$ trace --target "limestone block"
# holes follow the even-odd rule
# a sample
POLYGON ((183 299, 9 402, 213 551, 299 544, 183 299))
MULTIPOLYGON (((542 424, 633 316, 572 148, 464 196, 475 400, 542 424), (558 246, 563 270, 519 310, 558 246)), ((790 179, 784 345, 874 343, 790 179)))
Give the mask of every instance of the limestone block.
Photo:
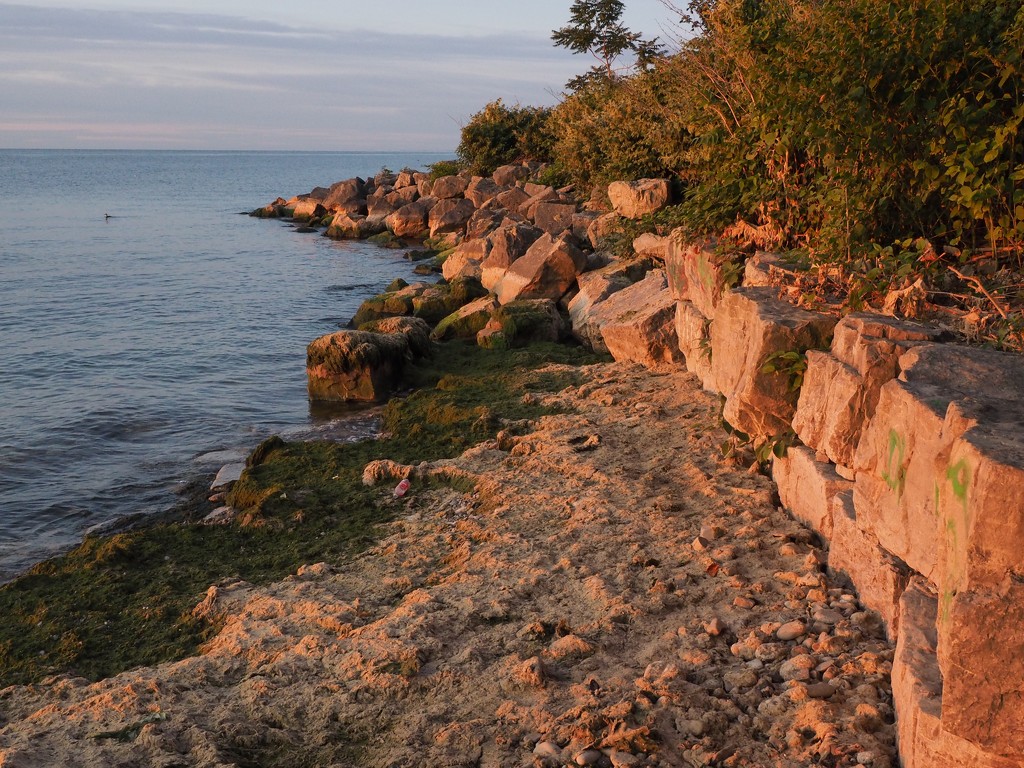
POLYGON ((613 212, 600 215, 594 219, 588 228, 587 233, 587 237, 593 248, 600 248, 603 240, 616 226, 622 217, 618 214, 613 212))
POLYGON ((677 301, 676 320, 676 332, 680 349, 684 356, 687 370, 700 378, 704 389, 710 392, 717 392, 711 363, 710 322, 690 302, 677 301))
POLYGON ((308 391, 310 399, 320 401, 367 401, 378 400, 388 395, 400 377, 407 359, 413 355, 415 350, 425 348, 420 343, 422 335, 430 329, 423 320, 416 318, 399 318, 404 322, 397 332, 341 331, 318 338, 307 347, 307 365, 308 391))
POLYGON ((651 369, 683 362, 675 330, 675 302, 669 291, 663 270, 653 270, 641 281, 613 294, 601 304, 601 315, 608 319, 600 324, 601 334, 607 349, 615 359, 637 362, 651 369))
POLYGON ((600 214, 596 212, 583 210, 585 211, 578 211, 573 215, 571 228, 574 235, 578 241, 585 244, 589 243, 589 230, 600 214))
POLYGON ((397 237, 419 238, 424 236, 429 232, 428 215, 435 201, 433 198, 423 198, 402 206, 386 217, 385 222, 389 230, 397 237))
POLYGON ((382 219, 373 219, 357 214, 352 214, 342 211, 334 215, 325 233, 327 237, 338 239, 363 239, 383 232, 385 228, 382 219))
POLYGON ((497 185, 503 187, 507 187, 515 185, 517 181, 523 181, 529 178, 530 174, 530 169, 526 166, 519 164, 503 165, 496 169, 492 175, 492 178, 497 185))
POLYGON ((488 236, 489 252, 481 267, 481 281, 487 290, 494 290, 497 285, 514 262, 526 254, 529 249, 540 237, 543 233, 539 228, 527 223, 509 223, 500 227, 488 236))
POLYGON ((328 211, 320 202, 312 198, 307 197, 303 198, 295 198, 287 203, 286 207, 291 211, 290 218, 301 221, 308 221, 315 218, 319 219, 326 215, 328 211))
POLYGON ((394 184, 395 188, 401 188, 416 187, 416 182, 413 171, 406 170, 398 173, 395 179, 394 184))
POLYGON ((549 186, 531 185, 527 185, 526 190, 528 193, 531 188, 535 188, 539 191, 534 192, 525 202, 521 204, 517 210, 518 213, 531 221, 534 221, 538 205, 547 202, 562 202, 556 190, 549 186))
POLYGON ((503 217, 500 211, 489 209, 478 209, 472 215, 466 225, 466 230, 465 235, 466 239, 480 239, 485 238, 501 226, 503 217))
POLYGON ((666 236, 661 236, 651 233, 645 233, 634 239, 632 244, 634 252, 640 256, 645 256, 656 259, 660 262, 665 263, 667 255, 671 242, 670 238, 666 236))
POLYGON ((592 349, 606 350, 598 322, 594 316, 594 310, 611 295, 626 288, 633 283, 626 275, 617 270, 609 270, 608 267, 582 274, 578 278, 579 291, 569 303, 568 310, 572 328, 572 334, 582 343, 592 349))
POLYGON ((542 202, 536 206, 533 218, 538 228, 552 235, 557 235, 572 228, 572 222, 576 209, 575 204, 559 202, 542 202))
POLYGON ((723 414, 728 423, 757 440, 787 432, 796 408, 798 392, 793 390, 791 377, 782 372, 763 373, 766 362, 775 352, 802 351, 827 346, 835 320, 827 316, 802 310, 780 300, 771 288, 750 288, 727 292, 716 310, 711 326, 712 372, 716 383, 726 400, 723 414))
POLYGON ((358 208, 353 210, 352 206, 362 204, 364 214, 366 203, 366 189, 365 182, 357 177, 335 183, 329 188, 328 193, 323 200, 324 207, 329 211, 336 212, 342 210, 350 212, 359 212, 358 208))
POLYGON ((394 189, 385 195, 385 199, 389 201, 396 209, 421 199, 416 185, 399 189, 394 189))
POLYGON ((576 278, 586 264, 585 255, 574 245, 570 233, 564 233, 557 238, 545 233, 532 244, 525 255, 515 261, 494 288, 500 303, 505 304, 512 300, 532 298, 549 298, 557 301, 571 288, 576 285, 576 278))
MULTIPOLYGON (((1022 764, 1020 756, 1002 757, 987 751, 960 735, 943 721, 945 694, 943 679, 936 656, 937 648, 936 623, 938 610, 936 597, 927 582, 915 576, 902 596, 900 606, 901 623, 891 678, 897 718, 899 749, 903 768, 1018 768, 1022 764)), ((1019 733, 1020 719, 1015 726, 1019 733)))
POLYGON ((990 590, 951 593, 943 589, 938 598, 938 660, 944 683, 942 701, 942 727, 978 745, 986 752, 1024 762, 1024 653, 1024 590, 1023 567, 1014 574, 1007 574, 1004 583, 990 590))
POLYGON ((438 178, 433 183, 431 189, 432 196, 440 200, 462 197, 470 185, 470 178, 458 175, 451 175, 438 178))
POLYGON ((1024 362, 1016 355, 956 345, 920 345, 899 357, 900 377, 882 386, 874 418, 865 427, 855 456, 857 509, 861 520, 885 546, 942 589, 973 589, 1000 581, 1019 554, 1024 521, 1024 507, 1008 482, 1019 482, 1022 461, 1021 398, 1024 393, 1024 362))
POLYGON ((535 341, 557 342, 565 333, 564 322, 554 301, 547 299, 528 299, 513 301, 499 307, 493 312, 491 324, 501 331, 503 342, 507 347, 535 341))
POLYGON ((479 208, 502 192, 502 188, 489 177, 473 177, 464 191, 464 197, 472 202, 475 207, 479 208))
POLYGON ((499 307, 497 301, 491 296, 485 296, 469 303, 456 310, 437 325, 431 335, 434 340, 442 341, 454 338, 475 338, 478 332, 483 329, 494 312, 499 307))
POLYGON ((477 210, 471 201, 464 198, 449 198, 439 200, 430 210, 428 220, 430 236, 435 237, 440 234, 464 231, 467 223, 477 210))
POLYGON ((670 199, 670 187, 667 179, 643 179, 635 181, 620 181, 612 182, 608 188, 608 195, 613 208, 618 214, 627 218, 637 219, 666 207, 670 199))
POLYGON ((858 525, 851 492, 845 491, 832 497, 832 537, 830 542, 828 567, 831 572, 844 572, 855 585, 862 605, 881 614, 891 639, 898 636, 900 624, 899 600, 909 581, 910 572, 904 564, 879 545, 877 539, 858 525))
POLYGON ((517 211, 530 197, 525 191, 517 187, 502 192, 486 205, 504 209, 510 211, 517 211))
POLYGON ((813 450, 805 446, 790 446, 784 457, 773 459, 773 478, 777 485, 780 499, 787 512, 819 533, 825 540, 831 540, 833 532, 833 499, 838 494, 850 495, 854 484, 838 476, 831 464, 817 461, 813 450))
POLYGON ((482 264, 490 253, 490 241, 485 239, 467 240, 460 244, 446 257, 442 267, 442 274, 445 279, 450 281, 460 277, 472 277, 480 280, 482 271, 482 264))
POLYGON ((685 242, 677 236, 670 236, 665 255, 665 264, 671 290, 678 301, 691 301, 706 318, 711 319, 726 290, 735 283, 739 275, 735 255, 717 251, 713 242, 685 242))
POLYGON ((837 465, 851 467, 865 425, 875 412, 882 386, 899 374, 899 357, 912 347, 939 338, 939 332, 916 323, 883 316, 857 313, 845 317, 836 325, 831 354, 820 352, 808 353, 808 365, 793 425, 795 431, 804 443, 824 453, 837 465))

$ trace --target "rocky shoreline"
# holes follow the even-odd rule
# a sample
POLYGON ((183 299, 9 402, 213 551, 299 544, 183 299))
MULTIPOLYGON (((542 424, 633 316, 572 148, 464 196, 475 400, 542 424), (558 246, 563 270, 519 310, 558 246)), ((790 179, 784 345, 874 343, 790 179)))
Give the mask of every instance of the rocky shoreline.
MULTIPOLYGON (((617 361, 574 368, 550 364, 515 401, 538 412, 525 419, 496 418, 483 399, 471 407, 429 403, 411 424, 408 450, 436 424, 465 434, 460 455, 442 460, 374 459, 361 468, 364 494, 390 516, 383 540, 342 566, 308 562, 281 581, 219 581, 190 615, 218 629, 198 652, 181 661, 130 671, 96 683, 66 677, 0 691, 0 756, 11 766, 35 765, 43 754, 93 765, 508 766, 896 766, 1015 766, 1016 734, 984 723, 971 706, 1019 689, 1018 661, 969 632, 976 600, 995 608, 1007 638, 1020 608, 1012 562, 1015 511, 1005 540, 991 517, 999 492, 968 495, 975 476, 964 458, 952 472, 950 452, 969 439, 982 490, 1018 471, 1014 461, 985 447, 1016 444, 999 412, 1016 413, 1019 359, 947 344, 939 330, 886 316, 800 309, 800 269, 778 255, 695 242, 657 229, 649 217, 671 201, 665 179, 612 184, 606 205, 530 181, 541 169, 521 164, 484 178, 403 173, 351 180, 269 205, 253 215, 291 218, 332 237, 368 237, 412 248, 443 281, 395 285, 363 303, 351 327, 313 341, 306 352, 310 397, 324 401, 385 400, 443 344, 476 345, 481 353, 570 339, 617 361), (964 539, 906 523, 933 498, 935 516, 964 527, 964 539), (649 233, 632 238, 623 257, 605 248, 644 220, 649 233), (390 492, 399 480, 411 481, 408 495, 390 492), (757 471, 771 465, 778 485, 757 471), (970 387, 950 371, 968 371, 970 387)), ((251 458, 217 522, 272 529, 305 516, 302 499, 323 492, 279 483, 262 462, 284 444, 264 444, 251 458)), ((456 363, 436 383, 437 393, 474 386, 456 363)), ((1011 695, 989 708, 1003 724, 1019 709, 1011 695)))

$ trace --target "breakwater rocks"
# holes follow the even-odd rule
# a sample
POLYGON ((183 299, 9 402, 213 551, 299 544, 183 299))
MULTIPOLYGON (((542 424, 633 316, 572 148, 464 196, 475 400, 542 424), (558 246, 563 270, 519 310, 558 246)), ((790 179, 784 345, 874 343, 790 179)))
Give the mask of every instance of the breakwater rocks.
MULTIPOLYGON (((713 243, 689 242, 678 233, 638 237, 630 260, 616 260, 601 248, 603 236, 625 218, 637 219, 669 203, 669 184, 662 179, 615 183, 607 190, 612 210, 573 201, 572 192, 530 183, 532 168, 512 165, 489 178, 450 177, 437 180, 411 173, 364 182, 345 182, 323 192, 321 225, 331 226, 338 217, 363 217, 370 222, 353 230, 440 238, 442 274, 446 280, 479 281, 487 295, 437 326, 485 344, 510 343, 517 323, 499 319, 500 311, 522 300, 545 301, 578 341, 622 360, 660 369, 683 366, 723 399, 723 416, 740 448, 745 442, 770 461, 784 506, 828 542, 828 570, 849 576, 867 607, 878 613, 897 649, 893 672, 902 757, 907 766, 1016 766, 1024 763, 1024 656, 1017 652, 1024 640, 1024 575, 1019 554, 1024 548, 1024 439, 1021 435, 1024 364, 1020 356, 948 343, 937 329, 883 315, 814 312, 799 308, 786 295, 795 269, 776 254, 732 252, 713 243)), ((318 210, 309 197, 277 202, 277 212, 318 210)))

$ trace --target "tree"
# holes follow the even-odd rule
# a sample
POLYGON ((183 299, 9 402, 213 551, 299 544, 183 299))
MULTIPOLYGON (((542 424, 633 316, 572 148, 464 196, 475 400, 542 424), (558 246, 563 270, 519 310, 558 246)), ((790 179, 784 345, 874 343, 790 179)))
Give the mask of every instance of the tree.
POLYGON ((662 53, 656 39, 644 40, 639 33, 632 32, 620 21, 625 4, 620 0, 576 0, 571 7, 571 17, 568 25, 553 31, 552 40, 557 46, 566 48, 575 53, 590 53, 599 63, 588 72, 569 81, 566 86, 573 91, 578 91, 589 83, 602 80, 610 82, 618 78, 614 62, 625 53, 634 53, 638 67, 644 68, 662 53))

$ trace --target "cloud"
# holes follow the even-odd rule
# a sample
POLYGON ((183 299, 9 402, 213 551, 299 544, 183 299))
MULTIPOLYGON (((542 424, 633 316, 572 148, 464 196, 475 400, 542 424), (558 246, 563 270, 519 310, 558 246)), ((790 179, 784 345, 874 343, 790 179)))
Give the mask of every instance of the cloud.
POLYGON ((451 150, 457 144, 459 124, 493 98, 528 104, 550 104, 561 84, 581 66, 544 38, 512 35, 468 38, 436 35, 389 35, 378 32, 305 28, 205 14, 67 10, 0 4, 0 102, 5 104, 0 147, 63 146, 290 149, 398 149, 451 150))

